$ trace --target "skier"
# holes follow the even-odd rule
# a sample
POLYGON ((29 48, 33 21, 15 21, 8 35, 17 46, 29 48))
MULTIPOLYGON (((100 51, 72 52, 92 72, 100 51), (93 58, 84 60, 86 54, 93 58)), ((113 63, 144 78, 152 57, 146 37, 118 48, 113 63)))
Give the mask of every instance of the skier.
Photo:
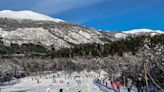
POLYGON ((46 92, 51 92, 49 87, 48 89, 47 87, 46 92))
POLYGON ((116 82, 117 90, 119 90, 119 92, 120 92, 121 81, 119 79, 117 83, 116 82))
POLYGON ((57 83, 58 82, 54 79, 53 78, 53 83, 57 83))
POLYGON ((108 87, 108 83, 106 81, 106 87, 108 87))
POLYGON ((63 88, 62 90, 61 88, 59 92, 63 92, 63 88))
POLYGON ((105 82, 105 79, 102 79, 102 83, 104 86, 105 82))
POLYGON ((127 81, 127 86, 128 92, 130 92, 132 87, 132 79, 128 78, 127 81))
POLYGON ((100 83, 100 79, 97 79, 97 83, 100 83))
POLYGON ((37 80, 37 84, 41 83, 40 82, 38 78, 35 80, 37 80))
POLYGON ((143 84, 142 75, 140 74, 136 82, 136 86, 138 90, 138 92, 143 92, 143 84))
POLYGON ((112 80, 111 82, 111 89, 114 89, 115 88, 115 84, 112 80))

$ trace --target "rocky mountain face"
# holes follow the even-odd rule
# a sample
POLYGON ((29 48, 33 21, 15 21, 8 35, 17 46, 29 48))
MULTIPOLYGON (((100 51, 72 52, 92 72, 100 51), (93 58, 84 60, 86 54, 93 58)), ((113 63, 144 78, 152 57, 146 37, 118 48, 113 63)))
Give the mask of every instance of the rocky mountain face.
MULTIPOLYGON (((106 38, 102 33, 93 29, 75 24, 70 23, 59 19, 49 17, 45 15, 37 13, 30 11, 15 11, 3 10, 5 11, 0 11, 0 37, 4 42, 6 45, 10 45, 11 43, 15 43, 20 45, 24 43, 27 43, 40 44, 44 46, 52 46, 58 49, 60 48, 71 47, 72 47, 72 45, 88 43, 98 43, 102 44, 104 43, 103 39, 106 38)), ((105 40, 109 40, 111 39, 107 39, 105 40)))
POLYGON ((17 20, 4 18, 0 18, 0 36, 6 45, 8 45, 11 43, 16 43, 21 45, 23 43, 32 43, 37 44, 39 43, 45 46, 52 46, 56 48, 59 48, 70 47, 74 44, 93 43, 99 43, 103 44, 104 42, 100 38, 104 36, 101 33, 93 29, 88 28, 80 26, 80 25, 73 24, 66 22, 61 22, 45 21, 41 21, 23 20, 17 20))

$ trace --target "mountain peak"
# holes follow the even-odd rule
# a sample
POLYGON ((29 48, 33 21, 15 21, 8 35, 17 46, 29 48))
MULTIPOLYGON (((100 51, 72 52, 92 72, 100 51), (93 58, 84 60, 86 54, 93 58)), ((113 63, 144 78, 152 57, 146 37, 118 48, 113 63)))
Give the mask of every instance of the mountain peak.
POLYGON ((20 11, 5 10, 1 11, 0 12, 0 18, 4 18, 19 19, 28 19, 38 21, 42 20, 43 21, 47 21, 60 22, 64 22, 64 21, 59 19, 50 17, 46 15, 38 13, 31 11, 26 10, 20 11))
POLYGON ((132 29, 134 30, 124 31, 123 32, 123 33, 130 34, 143 33, 164 33, 163 31, 157 30, 145 29, 132 29))

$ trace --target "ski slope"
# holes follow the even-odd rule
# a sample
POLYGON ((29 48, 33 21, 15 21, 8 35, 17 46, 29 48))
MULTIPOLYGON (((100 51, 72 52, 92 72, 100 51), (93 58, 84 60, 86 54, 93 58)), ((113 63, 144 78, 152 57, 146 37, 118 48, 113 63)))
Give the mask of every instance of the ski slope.
MULTIPOLYGON (((41 76, 43 77, 37 76, 32 76, 24 78, 20 80, 21 82, 14 85, 6 86, 1 86, 1 92, 46 92, 47 89, 50 89, 50 92, 59 92, 60 89, 63 89, 63 92, 103 92, 94 84, 93 79, 97 76, 95 75, 91 76, 89 75, 85 76, 87 75, 66 75, 60 74, 60 76, 54 78, 53 76, 56 74, 49 74, 51 75, 41 76), (81 83, 80 83, 76 81, 81 81, 81 83), (81 76, 79 77, 75 78, 77 77, 75 76, 81 76), (60 82, 63 81, 63 83, 60 82)), ((74 74, 76 74, 75 72, 74 74)))
MULTIPOLYGON (((49 91, 46 90, 50 90, 50 92, 57 92, 61 92, 58 90, 63 89, 63 92, 118 92, 116 88, 115 90, 109 88, 104 85, 106 84, 100 84, 95 82, 94 80, 97 78, 105 78, 103 74, 106 74, 102 72, 99 74, 98 74, 94 72, 87 72, 85 71, 80 73, 75 72, 71 74, 66 74, 61 72, 53 74, 49 74, 38 76, 31 76, 24 78, 20 79, 18 83, 14 85, 2 86, 0 86, 1 90, 0 92, 49 92, 49 91)), ((120 92, 128 92, 126 87, 121 86, 120 92)), ((131 92, 137 92, 136 88, 132 88, 131 92)), ((110 81, 106 81, 109 83, 110 83, 110 81)))
POLYGON ((22 82, 15 85, 7 86, 1 88, 2 92, 46 92, 47 88, 50 88, 51 92, 59 92, 60 89, 63 89, 63 92, 80 92, 78 91, 85 92, 102 92, 98 87, 93 84, 92 80, 88 79, 83 79, 81 84, 77 84, 75 80, 70 80, 72 79, 66 80, 64 80, 64 83, 52 83, 52 80, 50 79, 41 79, 41 83, 38 84, 37 81, 30 81, 28 78, 22 81, 22 82), (70 84, 67 84, 67 82, 70 82, 70 84))

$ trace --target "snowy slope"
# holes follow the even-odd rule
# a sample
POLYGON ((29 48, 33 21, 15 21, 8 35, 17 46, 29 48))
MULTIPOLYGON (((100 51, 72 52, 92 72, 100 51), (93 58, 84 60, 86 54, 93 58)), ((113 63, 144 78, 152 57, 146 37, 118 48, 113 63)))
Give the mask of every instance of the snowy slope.
POLYGON ((129 34, 121 33, 116 33, 115 36, 117 38, 126 38, 128 35, 129 34))
POLYGON ((25 29, 20 28, 14 31, 5 31, 0 28, 0 37, 2 37, 4 42, 6 45, 10 45, 10 43, 16 43, 20 45, 24 43, 32 43, 37 44, 38 42, 44 45, 48 46, 53 45, 58 48, 67 46, 68 48, 69 46, 66 42, 59 38, 51 34, 49 31, 42 28, 23 28, 25 29))
POLYGON ((45 15, 40 14, 30 11, 17 11, 3 10, 5 11, 0 11, 0 38, 4 41, 5 45, 9 45, 12 43, 20 44, 20 45, 24 43, 32 43, 36 44, 40 43, 45 46, 53 46, 58 49, 72 46, 72 44, 76 44, 95 43, 99 43, 103 44, 104 42, 99 38, 103 36, 102 35, 101 33, 93 29, 89 28, 63 21, 63 20, 52 18, 45 15), (38 21, 38 20, 42 20, 43 21, 38 21))
POLYGON ((163 31, 157 30, 145 29, 133 29, 135 30, 123 31, 123 33, 131 34, 144 33, 164 33, 163 31))
MULTIPOLYGON (((93 71, 89 72, 85 71, 79 72, 81 73, 75 72, 74 72, 71 74, 65 73, 64 71, 60 72, 62 71, 52 74, 46 74, 43 76, 42 77, 38 76, 31 76, 20 79, 18 83, 13 85, 0 86, 2 92, 50 92, 59 92, 60 89, 63 89, 63 92, 116 92, 106 87, 106 82, 108 83, 108 87, 111 87, 111 85, 109 84, 111 81, 107 79, 106 79, 104 84, 96 83, 96 85, 93 81, 93 80, 98 78, 100 79, 104 79, 105 77, 106 72, 102 71, 101 70, 100 74, 93 71), (62 80, 64 82, 59 82, 62 80), (81 83, 77 82, 80 81, 81 83), (55 76, 55 78, 52 77, 55 76), (100 75, 102 76, 99 76, 100 75), (47 91, 48 90, 50 91, 47 91)), ((127 92, 127 88, 122 86, 121 87, 120 92, 127 92)), ((137 92, 136 88, 134 87, 132 87, 131 92, 137 92)))
POLYGON ((49 87, 50 91, 51 92, 59 92, 59 89, 63 89, 63 92, 80 92, 78 91, 85 92, 102 92, 95 84, 94 86, 93 80, 100 75, 94 72, 85 72, 77 73, 75 72, 70 75, 63 72, 58 72, 54 74, 48 74, 41 77, 39 76, 31 76, 21 79, 20 82, 14 85, 4 86, 0 87, 2 88, 1 91, 4 92, 48 92, 46 91, 49 87), (80 84, 76 81, 79 80, 82 82, 80 84), (78 78, 74 77, 76 76, 81 76, 78 78), (62 80, 63 80, 63 83, 59 82, 62 80), (52 76, 55 76, 54 80, 52 76), (37 83, 37 80, 39 80, 39 83, 37 83), (55 79, 56 82, 54 82, 55 79), (58 75, 60 76, 57 76, 58 75))
POLYGON ((64 30, 63 28, 61 29, 56 29, 58 28, 52 29, 45 29, 41 27, 37 27, 39 28, 19 28, 15 30, 11 31, 5 31, 4 29, 0 28, 0 37, 6 45, 10 45, 11 43, 15 43, 20 45, 24 43, 32 43, 36 44, 41 43, 42 45, 49 46, 53 46, 58 49, 61 48, 70 47, 70 45, 69 43, 79 44, 88 43, 96 42, 98 43, 102 43, 102 41, 98 38, 98 34, 94 33, 94 31, 88 30, 90 32, 80 31, 75 30, 77 29, 72 29, 68 31, 64 30))
POLYGON ((124 31, 116 33, 114 36, 115 37, 119 39, 124 38, 126 38, 128 36, 133 36, 146 35, 154 36, 160 34, 164 34, 164 31, 158 30, 144 29, 134 29, 132 30, 124 31))
POLYGON ((64 22, 64 21, 59 19, 50 17, 45 15, 30 11, 16 11, 6 10, 2 10, 4 11, 0 11, 0 18, 4 18, 19 19, 23 19, 38 20, 44 20, 56 22, 64 22))

